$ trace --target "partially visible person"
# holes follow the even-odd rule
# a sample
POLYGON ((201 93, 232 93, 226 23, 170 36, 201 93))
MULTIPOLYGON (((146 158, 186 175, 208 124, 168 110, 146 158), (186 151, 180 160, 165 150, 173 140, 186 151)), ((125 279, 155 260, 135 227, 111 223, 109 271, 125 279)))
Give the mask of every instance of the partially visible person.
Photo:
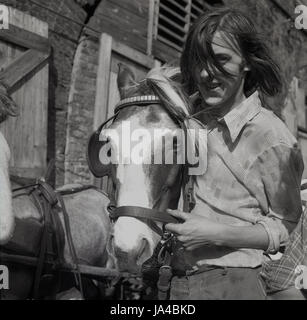
MULTIPOLYGON (((13 234, 14 228, 14 216, 12 206, 12 198, 10 182, 9 172, 10 149, 6 140, 0 131, 0 245, 6 244, 11 238, 13 234)), ((17 116, 17 106, 8 94, 5 87, 0 84, 0 124, 6 120, 8 116, 17 116)))
POLYGON ((306 206, 307 200, 307 189, 306 180, 302 180, 302 188, 301 195, 303 208, 304 210, 299 222, 290 236, 288 245, 286 247, 285 251, 280 259, 268 261, 263 264, 261 275, 265 282, 269 300, 307 300, 307 210, 306 206))

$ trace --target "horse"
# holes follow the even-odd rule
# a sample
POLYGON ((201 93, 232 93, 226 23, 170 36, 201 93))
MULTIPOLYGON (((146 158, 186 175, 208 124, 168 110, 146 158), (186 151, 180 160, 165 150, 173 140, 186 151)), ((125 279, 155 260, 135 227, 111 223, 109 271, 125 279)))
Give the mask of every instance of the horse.
MULTIPOLYGON (((183 186, 187 185, 188 177, 187 170, 193 165, 184 160, 187 141, 192 141, 189 129, 201 129, 202 125, 190 117, 190 109, 188 97, 183 94, 178 81, 179 69, 163 67, 151 70, 143 80, 136 82, 133 72, 127 67, 120 64, 117 82, 121 100, 115 109, 115 115, 100 126, 91 139, 89 145, 89 167, 96 177, 108 176, 112 182, 114 198, 110 217, 113 222, 111 234, 112 252, 115 257, 117 269, 121 272, 128 272, 132 274, 141 274, 144 266, 153 256, 164 234, 163 225, 169 222, 179 222, 166 212, 166 208, 175 209, 182 204, 183 186), (155 164, 156 155, 162 155, 160 161, 155 164), (131 141, 126 140, 131 135, 131 141), (128 126, 132 131, 127 131, 128 126), (107 125, 112 120, 111 125, 107 125)), ((198 155, 204 157, 198 161, 206 163, 206 150, 201 149, 200 136, 196 139, 194 150, 198 150, 198 155)), ((203 174, 199 172, 194 174, 203 174)))

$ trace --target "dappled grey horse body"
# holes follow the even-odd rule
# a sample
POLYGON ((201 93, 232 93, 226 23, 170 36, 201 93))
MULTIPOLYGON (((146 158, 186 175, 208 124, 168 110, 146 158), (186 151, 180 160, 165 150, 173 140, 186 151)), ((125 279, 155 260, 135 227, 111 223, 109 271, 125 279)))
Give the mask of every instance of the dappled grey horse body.
MULTIPOLYGON (((71 193, 67 192, 62 196, 68 216, 70 227, 68 231, 65 227, 64 216, 62 209, 58 213, 65 236, 65 242, 62 254, 66 266, 74 266, 75 261, 73 256, 69 247, 68 234, 70 232, 78 261, 79 264, 101 267, 108 267, 108 259, 107 246, 110 230, 110 221, 107 211, 107 207, 109 200, 106 194, 94 188, 82 190, 82 186, 78 185, 68 185, 60 188, 58 191, 67 191, 80 188, 80 192, 71 193)), ((2 298, 15 299, 27 299, 32 293, 35 268, 30 269, 23 265, 18 266, 14 265, 14 275, 11 282, 10 290, 6 291, 2 298)), ((34 221, 42 224, 43 219, 34 201, 23 189, 13 193, 13 212, 15 218, 25 221, 34 221)), ((12 183, 13 188, 20 187, 14 183, 12 183)), ((71 287, 76 284, 72 280, 71 287)), ((27 239, 25 239, 25 245, 27 248, 27 239)), ((68 277, 67 273, 64 277, 68 277)), ((69 290, 69 287, 64 288, 69 290)))

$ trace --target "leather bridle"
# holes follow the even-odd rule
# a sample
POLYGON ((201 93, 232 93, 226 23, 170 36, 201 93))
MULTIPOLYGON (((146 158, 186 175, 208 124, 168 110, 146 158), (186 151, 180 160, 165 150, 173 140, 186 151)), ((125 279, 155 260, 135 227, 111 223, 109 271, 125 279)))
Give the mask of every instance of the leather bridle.
MULTIPOLYGON (((168 178, 165 183, 158 198, 155 202, 155 207, 151 209, 134 206, 126 206, 116 207, 115 201, 111 201, 108 209, 110 213, 110 217, 113 221, 121 217, 132 217, 143 221, 145 220, 150 227, 161 236, 163 235, 163 231, 153 222, 160 222, 164 224, 171 223, 178 223, 178 220, 166 212, 162 212, 155 208, 159 206, 159 200, 161 201, 163 198, 168 197, 179 173, 179 166, 177 165, 170 173, 168 178)), ((115 121, 121 111, 129 107, 137 105, 143 107, 156 103, 161 103, 160 97, 153 95, 146 95, 144 96, 139 96, 123 99, 115 107, 114 115, 101 124, 94 134, 99 141, 99 136, 103 128, 111 121, 115 121)), ((187 181, 187 165, 180 165, 181 167, 183 183, 187 181)), ((184 130, 185 134, 187 130, 183 121, 176 119, 183 130, 184 130)), ((88 160, 90 169, 96 177, 95 170, 91 164, 90 157, 88 153, 88 160)))
MULTIPOLYGON (((186 198, 184 202, 184 211, 190 212, 192 205, 193 207, 192 196, 191 180, 188 174, 188 165, 175 165, 171 171, 158 197, 154 203, 154 208, 151 209, 143 207, 133 206, 125 206, 117 207, 115 201, 111 201, 108 207, 110 218, 114 223, 119 217, 128 217, 135 218, 143 222, 161 237, 160 243, 160 250, 158 256, 159 262, 161 266, 159 271, 158 292, 159 299, 163 300, 167 299, 168 293, 170 286, 170 279, 172 278, 171 257, 173 253, 171 243, 174 236, 164 229, 165 224, 172 223, 179 223, 180 221, 167 213, 159 210, 161 203, 169 200, 170 192, 181 172, 181 181, 186 198), (163 224, 162 228, 156 223, 159 222, 163 224)), ((98 140, 102 129, 111 121, 115 121, 120 112, 128 107, 135 106, 147 107, 148 105, 157 103, 161 104, 161 100, 158 96, 151 95, 147 96, 138 96, 121 100, 115 107, 114 115, 101 124, 93 136, 98 140)), ((179 125, 185 134, 185 142, 187 142, 187 129, 183 120, 176 118, 179 125)), ((95 171, 91 164, 89 153, 88 156, 89 167, 96 177, 95 171)), ((111 175, 109 171, 109 176, 111 175)))

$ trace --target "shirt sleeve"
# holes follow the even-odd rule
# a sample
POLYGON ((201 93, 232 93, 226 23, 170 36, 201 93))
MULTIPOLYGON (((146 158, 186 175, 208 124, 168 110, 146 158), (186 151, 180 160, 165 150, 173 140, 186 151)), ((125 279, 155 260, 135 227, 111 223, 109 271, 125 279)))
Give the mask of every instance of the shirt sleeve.
POLYGON ((302 175, 304 166, 300 150, 295 144, 292 148, 285 144, 278 144, 263 152, 257 159, 255 163, 261 178, 268 204, 268 210, 255 222, 262 225, 268 233, 269 239, 269 246, 266 252, 271 254, 278 252, 280 248, 286 245, 289 239, 289 235, 295 227, 302 213, 302 206, 300 194, 300 188, 302 175))

